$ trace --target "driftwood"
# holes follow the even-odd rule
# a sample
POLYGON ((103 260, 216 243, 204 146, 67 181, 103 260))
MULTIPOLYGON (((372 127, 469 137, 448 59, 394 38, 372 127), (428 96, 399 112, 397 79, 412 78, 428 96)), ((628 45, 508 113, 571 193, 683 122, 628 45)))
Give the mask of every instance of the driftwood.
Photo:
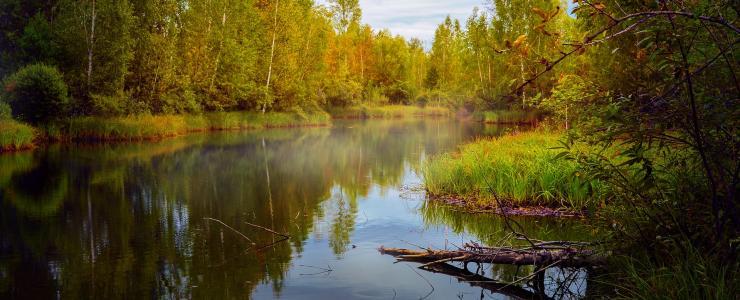
POLYGON ((402 261, 414 261, 424 263, 420 268, 427 267, 448 262, 506 264, 521 266, 522 265, 529 265, 555 267, 585 267, 603 265, 604 257, 589 249, 584 249, 585 243, 557 242, 543 242, 520 248, 508 247, 487 247, 472 243, 467 243, 462 249, 454 250, 437 250, 427 249, 422 251, 405 249, 380 247, 379 251, 383 254, 391 255, 402 261))

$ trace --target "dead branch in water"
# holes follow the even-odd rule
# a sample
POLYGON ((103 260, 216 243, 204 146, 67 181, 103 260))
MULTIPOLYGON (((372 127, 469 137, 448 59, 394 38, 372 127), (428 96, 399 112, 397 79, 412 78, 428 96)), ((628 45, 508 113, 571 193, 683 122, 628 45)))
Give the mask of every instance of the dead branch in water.
POLYGON ((248 241, 253 245, 257 245, 253 241, 243 234, 237 230, 221 221, 217 219, 213 218, 205 218, 203 219, 215 222, 216 222, 222 225, 236 233, 248 241))
POLYGON ((308 276, 325 274, 329 275, 330 273, 334 271, 331 266, 327 265, 327 268, 318 267, 309 265, 298 265, 301 267, 310 268, 320 270, 320 272, 307 274, 300 274, 298 275, 304 276, 308 276))
POLYGON ((522 265, 571 267, 584 267, 604 265, 604 257, 591 250, 581 248, 583 243, 559 242, 534 243, 531 247, 522 248, 506 247, 486 247, 471 243, 466 243, 462 249, 456 250, 431 250, 421 251, 405 249, 380 247, 379 251, 383 254, 391 255, 402 261, 412 261, 425 263, 419 267, 424 268, 448 262, 506 264, 521 266, 522 265))
POLYGON ((243 222, 246 224, 257 228, 262 229, 273 234, 281 236, 285 238, 290 238, 290 235, 277 232, 271 229, 258 225, 247 222, 243 222))

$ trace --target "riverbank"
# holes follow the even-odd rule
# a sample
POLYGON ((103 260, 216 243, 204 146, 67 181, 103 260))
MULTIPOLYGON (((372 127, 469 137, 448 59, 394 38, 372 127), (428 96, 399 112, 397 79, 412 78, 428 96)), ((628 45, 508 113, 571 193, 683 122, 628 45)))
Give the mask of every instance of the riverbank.
POLYGON ((398 105, 378 106, 371 106, 362 105, 340 108, 333 108, 328 110, 329 114, 335 119, 399 119, 417 117, 445 117, 453 115, 449 108, 436 106, 427 106, 423 107, 417 106, 398 105))
POLYGON ((34 143, 38 133, 36 129, 28 125, 12 120, 0 120, 0 152, 4 152, 15 151, 33 148, 35 144, 34 143))
POLYGON ((0 121, 0 152, 7 152, 18 151, 33 148, 48 142, 63 141, 132 141, 155 140, 183 135, 194 132, 234 130, 274 128, 294 127, 331 126, 331 118, 327 113, 319 112, 307 114, 270 112, 263 114, 255 112, 218 112, 198 115, 174 115, 114 117, 77 117, 70 120, 47 125, 37 128, 12 120, 6 120, 0 121))
POLYGON ((327 126, 331 125, 331 119, 328 114, 321 112, 309 114, 285 113, 273 112, 264 114, 255 112, 219 112, 199 115, 175 115, 153 116, 120 117, 112 118, 88 117, 76 118, 70 121, 66 133, 62 135, 61 139, 96 141, 122 141, 153 140, 181 135, 193 132, 235 130, 273 128, 296 127, 327 126))
POLYGON ((538 111, 510 110, 489 110, 487 111, 480 111, 473 113, 473 119, 479 122, 490 124, 536 124, 542 119, 542 113, 538 111))
POLYGON ((440 155, 429 160, 423 170, 425 184, 431 199, 435 199, 473 211, 482 211, 495 212, 506 206, 508 212, 537 215, 576 215, 600 202, 603 195, 603 186, 600 182, 588 180, 579 173, 575 162, 555 158, 563 150, 553 149, 560 145, 561 134, 556 132, 535 131, 531 132, 516 133, 496 138, 484 139, 462 146, 455 152, 440 155))
POLYGON ((76 117, 69 120, 43 125, 38 128, 13 120, 0 120, 0 152, 10 152, 31 149, 47 142, 64 141, 133 141, 156 140, 183 135, 194 132, 256 129, 298 127, 331 126, 333 119, 399 119, 417 117, 443 117, 451 115, 450 110, 442 107, 426 107, 395 105, 371 107, 364 106, 330 109, 330 113, 321 111, 310 113, 269 112, 264 114, 257 112, 215 112, 196 115, 151 115, 112 117, 76 117))

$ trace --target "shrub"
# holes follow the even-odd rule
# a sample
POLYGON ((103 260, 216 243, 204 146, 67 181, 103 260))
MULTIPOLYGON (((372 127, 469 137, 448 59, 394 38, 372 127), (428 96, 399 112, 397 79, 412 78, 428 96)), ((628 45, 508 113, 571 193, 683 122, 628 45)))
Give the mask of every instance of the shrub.
POLYGON ((12 120, 0 120, 0 152, 7 150, 15 150, 27 148, 31 148, 33 146, 33 142, 36 137, 37 131, 33 128, 25 124, 12 120))
POLYGON ((60 118, 66 115, 70 107, 70 99, 68 95, 68 90, 62 75, 56 68, 42 64, 32 64, 22 68, 6 80, 4 87, 3 98, 10 104, 14 117, 20 120, 35 124, 49 122, 60 118))
POLYGON ((326 103, 333 106, 347 106, 356 104, 361 100, 362 92, 362 86, 355 82, 350 80, 343 80, 327 80, 325 84, 325 93, 326 103))

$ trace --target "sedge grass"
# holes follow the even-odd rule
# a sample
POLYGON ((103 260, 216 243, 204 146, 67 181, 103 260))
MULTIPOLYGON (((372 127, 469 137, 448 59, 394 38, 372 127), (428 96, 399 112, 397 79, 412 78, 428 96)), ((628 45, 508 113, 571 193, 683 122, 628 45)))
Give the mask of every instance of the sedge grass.
POLYGON ((216 130, 252 129, 280 127, 317 126, 330 124, 330 117, 325 113, 304 114, 292 113, 268 113, 264 114, 253 112, 219 112, 200 115, 171 115, 115 117, 111 118, 95 117, 85 117, 75 118, 70 121, 66 134, 71 140, 139 140, 156 139, 180 135, 190 132, 216 130))
POLYGON ((737 299, 737 292, 740 287, 740 282, 737 277, 738 267, 738 261, 723 262, 707 253, 701 253, 695 249, 688 249, 687 253, 679 254, 675 253, 664 255, 660 258, 660 262, 653 262, 645 253, 634 255, 614 257, 611 262, 613 273, 607 274, 605 279, 597 279, 597 281, 613 288, 615 295, 607 294, 610 298, 619 299, 737 299))
POLYGON ((475 205, 488 206, 496 206, 496 197, 508 203, 519 206, 534 206, 565 207, 578 210, 588 208, 599 201, 604 186, 597 181, 590 181, 580 174, 575 162, 555 158, 562 150, 553 149, 559 145, 560 134, 543 132, 525 132, 496 138, 484 139, 462 146, 457 152, 444 154, 430 159, 423 169, 424 180, 429 193, 434 196, 462 198, 475 205))
POLYGON ((34 146, 34 141, 37 136, 37 130, 30 126, 13 120, 0 120, 0 152, 5 151, 10 151, 31 148, 34 146))

